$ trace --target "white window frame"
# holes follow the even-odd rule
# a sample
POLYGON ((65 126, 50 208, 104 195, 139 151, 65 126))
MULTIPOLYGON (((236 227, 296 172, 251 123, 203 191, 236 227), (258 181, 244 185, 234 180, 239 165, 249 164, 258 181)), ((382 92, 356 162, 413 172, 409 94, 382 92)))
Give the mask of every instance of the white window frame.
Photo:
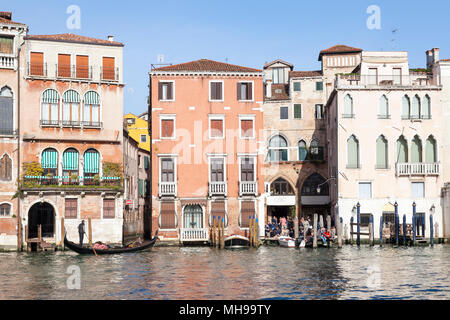
POLYGON ((373 199, 373 185, 372 181, 358 181, 358 198, 361 199, 373 199), (370 197, 362 197, 361 193, 360 192, 360 188, 361 184, 370 184, 370 197))
POLYGON ((252 80, 241 80, 243 81, 238 81, 238 83, 251 83, 252 85, 252 99, 248 100, 250 99, 241 99, 237 101, 244 102, 253 102, 254 100, 254 81, 252 80))
POLYGON ((225 127, 226 129, 225 122, 225 115, 221 114, 222 115, 213 114, 215 115, 210 114, 209 116, 208 123, 209 123, 208 134, 210 140, 221 140, 225 139, 225 127), (211 128, 211 120, 222 120, 222 127, 223 125, 222 136, 220 137, 214 137, 210 134, 212 133, 211 128))
POLYGON ((173 161, 174 165, 174 179, 173 183, 177 183, 177 161, 178 155, 158 155, 159 160, 158 179, 159 184, 162 183, 161 179, 162 173, 161 175, 162 165, 162 160, 165 159, 170 159, 173 161))
POLYGON ((224 80, 210 80, 209 83, 209 97, 208 95, 209 102, 224 102, 224 80), (222 83, 222 99, 218 100, 215 100, 211 99, 211 83, 214 83, 212 82, 217 83, 222 83))
POLYGON ((425 193, 425 182, 423 181, 412 181, 411 184, 411 197, 415 199, 425 199, 426 194, 425 193), (419 197, 413 194, 413 185, 415 184, 422 184, 423 186, 423 196, 421 197, 419 197))
POLYGON ((253 177, 254 177, 253 181, 249 181, 252 182, 256 182, 259 180, 256 178, 257 170, 257 155, 255 154, 238 154, 238 169, 239 177, 238 181, 241 182, 242 182, 241 177, 242 179, 241 164, 241 159, 244 158, 252 158, 253 160, 253 177))
POLYGON ((253 140, 256 138, 255 131, 255 115, 239 115, 239 138, 245 140, 253 140), (241 124, 241 120, 252 120, 253 126, 252 133, 253 133, 251 137, 243 137, 242 134, 241 124))
POLYGON ((172 91, 173 99, 161 99, 158 101, 167 102, 171 102, 175 101, 175 80, 159 80, 158 85, 159 88, 159 83, 167 83, 171 82, 173 85, 172 84, 173 93, 172 91))
POLYGON ((14 211, 13 209, 14 207, 12 203, 5 201, 7 202, 0 202, 0 205, 6 204, 10 206, 10 212, 8 216, 0 216, 0 219, 9 219, 14 215, 14 211))
MULTIPOLYGON (((224 168, 223 177, 224 183, 228 183, 227 178, 227 165, 226 161, 227 155, 225 154, 208 154, 208 180, 210 184, 211 182, 211 160, 214 159, 223 159, 223 164, 224 168)), ((219 181, 214 181, 217 182, 219 181)))
POLYGON ((160 140, 176 140, 176 115, 170 114, 160 114, 159 119, 160 117, 159 129, 160 140), (163 137, 162 134, 162 120, 173 120, 173 136, 171 137, 163 137))

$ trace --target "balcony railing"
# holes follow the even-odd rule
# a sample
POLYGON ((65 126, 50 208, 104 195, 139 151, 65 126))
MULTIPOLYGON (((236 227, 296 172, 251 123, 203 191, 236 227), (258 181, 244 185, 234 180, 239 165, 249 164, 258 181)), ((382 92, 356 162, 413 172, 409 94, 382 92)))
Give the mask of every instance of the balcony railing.
POLYGON ((412 176, 416 175, 423 176, 433 175, 435 176, 440 174, 440 163, 398 163, 396 166, 396 172, 397 176, 412 176))
POLYGON ((258 194, 258 190, 257 186, 258 186, 257 182, 240 181, 239 184, 239 194, 242 195, 256 195, 258 194))
POLYGON ((432 76, 426 74, 404 75, 369 75, 347 74, 342 74, 336 76, 336 87, 360 87, 362 88, 375 86, 384 87, 420 86, 421 87, 436 85, 436 84, 432 76))
POLYGON ((180 230, 180 241, 184 242, 203 241, 208 241, 209 239, 209 233, 207 228, 183 228, 181 229, 180 230))
POLYGON ((119 68, 102 67, 101 70, 101 79, 107 81, 118 81, 119 79, 119 68))
POLYGON ((23 179, 23 184, 25 188, 53 187, 68 186, 101 186, 107 188, 113 188, 121 186, 121 178, 117 177, 103 177, 97 178, 85 176, 87 177, 60 176, 24 176, 23 179))
POLYGON ((40 120, 40 126, 43 127, 62 127, 83 128, 94 128, 98 129, 103 127, 103 123, 101 122, 80 121, 52 120, 40 120))
POLYGON ((159 185, 159 195, 162 196, 176 196, 177 194, 177 183, 175 182, 161 182, 159 185))
POLYGON ((12 54, 0 54, 0 68, 7 69, 14 69, 16 65, 16 57, 12 54))
POLYGON ((0 128, 0 136, 12 136, 17 135, 17 130, 2 128, 0 128))
MULTIPOLYGON (((92 81, 95 80, 109 82, 119 82, 119 68, 105 68, 98 66, 77 65, 51 64, 47 69, 47 63, 35 63, 27 62, 27 69, 26 76, 34 78, 63 79, 71 79, 92 81)), ((7 59, 3 61, 0 55, 0 69, 3 63, 9 66, 11 62, 7 59)))
POLYGON ((225 182, 210 182, 209 185, 209 194, 212 195, 222 195, 226 196, 227 194, 227 183, 225 182))
POLYGON ((47 64, 45 63, 32 63, 28 62, 27 67, 27 76, 39 77, 43 77, 46 78, 47 76, 47 64))
POLYGON ((62 78, 83 79, 92 79, 92 66, 78 65, 69 65, 57 64, 56 66, 55 73, 56 71, 55 77, 58 78, 62 78))

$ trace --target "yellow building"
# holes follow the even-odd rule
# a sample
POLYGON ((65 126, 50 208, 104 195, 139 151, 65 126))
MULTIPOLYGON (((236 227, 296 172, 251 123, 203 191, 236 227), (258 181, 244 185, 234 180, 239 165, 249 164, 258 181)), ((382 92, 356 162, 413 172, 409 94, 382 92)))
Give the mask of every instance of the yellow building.
POLYGON ((130 136, 139 143, 139 148, 144 149, 142 150, 150 151, 150 138, 148 128, 148 124, 147 120, 141 118, 131 113, 130 113, 126 115, 125 114, 124 119, 130 136))

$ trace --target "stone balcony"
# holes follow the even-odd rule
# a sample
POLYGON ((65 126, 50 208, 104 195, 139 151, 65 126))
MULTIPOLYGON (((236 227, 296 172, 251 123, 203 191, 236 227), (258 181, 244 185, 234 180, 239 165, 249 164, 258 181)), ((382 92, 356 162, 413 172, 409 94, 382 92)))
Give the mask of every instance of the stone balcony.
POLYGON ((258 183, 256 182, 240 181, 239 184, 239 194, 240 196, 247 195, 252 195, 256 196, 258 193, 258 183))
POLYGON ((436 176, 440 175, 440 163, 398 163, 396 166, 396 172, 397 176, 436 176))
POLYGON ((209 185, 209 195, 212 196, 227 196, 227 182, 210 182, 209 185))
POLYGON ((177 183, 175 182, 163 182, 159 183, 159 195, 160 197, 167 196, 171 196, 176 197, 177 195, 177 183))

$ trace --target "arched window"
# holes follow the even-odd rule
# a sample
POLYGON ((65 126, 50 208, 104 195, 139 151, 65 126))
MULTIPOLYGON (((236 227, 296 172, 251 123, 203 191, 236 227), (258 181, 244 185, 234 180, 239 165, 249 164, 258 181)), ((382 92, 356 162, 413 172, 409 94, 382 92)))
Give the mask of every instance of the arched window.
POLYGON ((80 95, 75 90, 69 90, 64 93, 63 100, 63 125, 70 126, 75 126, 79 125, 80 119, 80 95))
POLYGON ((4 204, 0 204, 0 217, 7 217, 11 215, 11 206, 10 204, 2 203, 4 204))
POLYGON ((388 143, 384 136, 382 135, 377 139, 376 144, 376 168, 381 169, 387 169, 388 167, 388 143))
POLYGON ((352 118, 354 117, 353 108, 353 99, 348 93, 344 98, 344 105, 343 114, 343 118, 352 118))
POLYGON ((379 105, 378 118, 383 119, 387 119, 389 116, 389 109, 388 100, 386 96, 384 95, 380 97, 379 105))
POLYGON ((5 85, 0 91, 0 135, 13 135, 14 131, 13 105, 13 97, 12 92, 10 88, 5 85))
POLYGON ((95 184, 99 181, 95 181, 94 177, 99 174, 99 152, 93 149, 88 149, 84 154, 83 160, 84 174, 84 184, 95 184))
POLYGON ((328 183, 325 183, 326 181, 320 174, 316 173, 314 173, 307 178, 303 184, 301 194, 303 196, 325 196, 329 195, 329 187, 328 183))
POLYGON ((408 96, 406 94, 402 99, 402 119, 409 119, 410 117, 410 100, 408 96))
POLYGON ((44 178, 43 184, 49 184, 51 185, 58 184, 58 153, 56 149, 50 148, 46 148, 42 153, 41 160, 41 164, 43 169, 43 173, 46 178, 45 180, 44 178))
POLYGON ((6 154, 4 154, 3 157, 0 158, 0 180, 3 181, 11 181, 12 179, 12 161, 10 157, 6 154))
POLYGON ((87 91, 84 97, 83 123, 84 126, 89 126, 100 127, 100 101, 99 94, 94 91, 87 91))
POLYGON ((359 158, 359 142, 357 138, 353 135, 347 140, 347 146, 348 160, 347 167, 350 168, 359 168, 360 163, 359 158))
POLYGON ((398 140, 397 141, 397 163, 408 163, 408 144, 404 136, 400 136, 398 140))
POLYGON ((46 89, 42 95, 41 104, 41 125, 59 125, 59 120, 61 119, 60 115, 59 104, 60 98, 59 94, 56 90, 52 89, 46 89))
POLYGON ((299 157, 299 161, 305 161, 307 158, 308 153, 307 146, 305 141, 301 140, 298 145, 299 157))
POLYGON ((423 100, 421 111, 421 118, 424 119, 431 119, 431 100, 429 96, 427 95, 426 94, 423 100))
POLYGON ((78 183, 78 175, 79 154, 77 150, 73 148, 68 148, 63 154, 63 182, 66 184, 78 183))
POLYGON ((271 188, 271 195, 293 195, 295 194, 293 189, 289 183, 285 180, 282 178, 278 178, 278 179, 271 183, 270 190, 271 188))
POLYGON ((419 119, 420 117, 420 98, 416 95, 415 95, 412 100, 411 109, 411 113, 410 115, 411 119, 419 119))
POLYGON ((420 138, 416 135, 412 141, 411 148, 411 162, 414 163, 421 163, 422 161, 422 142, 420 138))
POLYGON ((279 135, 277 135, 272 138, 269 143, 269 161, 271 162, 288 161, 288 146, 287 142, 285 138, 279 135))
POLYGON ((436 141, 433 136, 429 136, 427 140, 426 141, 426 152, 425 150, 426 156, 426 160, 425 158, 426 163, 434 163, 438 162, 437 159, 437 145, 436 141))

